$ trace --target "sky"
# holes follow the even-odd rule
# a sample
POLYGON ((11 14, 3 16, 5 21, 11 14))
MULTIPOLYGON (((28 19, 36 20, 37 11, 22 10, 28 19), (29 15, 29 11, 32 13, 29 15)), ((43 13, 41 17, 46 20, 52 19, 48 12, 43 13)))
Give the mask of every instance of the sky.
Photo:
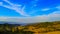
POLYGON ((41 22, 50 21, 60 21, 60 0, 0 0, 0 21, 9 21, 16 22, 29 23, 41 22))

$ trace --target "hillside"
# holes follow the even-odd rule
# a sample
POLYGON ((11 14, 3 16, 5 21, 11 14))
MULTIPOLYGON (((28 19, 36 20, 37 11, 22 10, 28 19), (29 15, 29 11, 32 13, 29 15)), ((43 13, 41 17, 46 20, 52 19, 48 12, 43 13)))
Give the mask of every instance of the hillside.
POLYGON ((56 21, 54 22, 44 22, 36 23, 28 24, 24 26, 23 26, 16 24, 18 25, 17 27, 15 23, 15 26, 14 24, 10 25, 12 24, 0 24, 0 33, 2 34, 6 34, 4 33, 9 34, 56 34, 60 33, 60 21, 56 21))

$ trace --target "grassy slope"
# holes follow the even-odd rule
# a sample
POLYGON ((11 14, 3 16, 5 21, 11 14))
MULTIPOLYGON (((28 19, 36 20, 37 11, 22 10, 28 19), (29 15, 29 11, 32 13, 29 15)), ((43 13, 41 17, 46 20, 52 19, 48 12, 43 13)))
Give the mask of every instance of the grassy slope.
POLYGON ((38 23, 33 24, 25 26, 25 28, 28 28, 26 29, 24 30, 26 31, 28 31, 26 30, 34 32, 37 34, 50 32, 59 31, 60 31, 60 21, 55 21, 57 22, 50 22, 38 23))
POLYGON ((0 32, 10 32, 10 34, 14 34, 12 33, 17 34, 60 34, 60 21, 56 21, 54 22, 45 22, 41 23, 29 24, 25 26, 21 26, 9 25, 7 24, 3 26, 4 25, 0 25, 0 32))

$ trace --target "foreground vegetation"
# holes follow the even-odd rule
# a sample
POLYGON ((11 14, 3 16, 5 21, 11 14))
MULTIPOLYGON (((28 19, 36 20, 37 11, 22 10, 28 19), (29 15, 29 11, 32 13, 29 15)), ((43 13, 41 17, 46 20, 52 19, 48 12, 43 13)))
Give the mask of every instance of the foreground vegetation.
POLYGON ((18 24, 10 24, 4 23, 6 24, 0 24, 0 34, 45 34, 46 32, 46 34, 50 32, 54 32, 59 31, 60 33, 60 21, 57 21, 53 22, 44 22, 38 23, 28 24, 24 26, 22 26, 18 24))

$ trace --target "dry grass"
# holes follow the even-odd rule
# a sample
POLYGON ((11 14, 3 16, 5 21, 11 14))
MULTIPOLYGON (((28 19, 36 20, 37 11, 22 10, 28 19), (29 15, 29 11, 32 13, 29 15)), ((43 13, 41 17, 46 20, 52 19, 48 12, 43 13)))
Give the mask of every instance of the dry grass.
POLYGON ((25 26, 19 26, 9 27, 8 25, 3 27, 1 25, 0 27, 0 31, 5 31, 3 30, 14 32, 14 33, 17 32, 21 34, 24 33, 25 34, 30 34, 32 31, 33 33, 34 34, 60 34, 60 21, 57 21, 53 22, 45 22, 41 23, 29 24, 25 26), (23 33, 21 33, 21 32, 22 32, 23 33), (28 33, 28 32, 29 32, 30 33, 28 33))
POLYGON ((27 28, 23 30, 25 31, 29 31, 36 32, 34 34, 56 34, 60 33, 60 21, 56 22, 47 22, 41 23, 31 24, 24 27, 27 28), (56 33, 54 33, 54 32, 55 32, 56 33))
POLYGON ((60 34, 60 31, 55 31, 53 32, 48 32, 45 34, 60 34))

